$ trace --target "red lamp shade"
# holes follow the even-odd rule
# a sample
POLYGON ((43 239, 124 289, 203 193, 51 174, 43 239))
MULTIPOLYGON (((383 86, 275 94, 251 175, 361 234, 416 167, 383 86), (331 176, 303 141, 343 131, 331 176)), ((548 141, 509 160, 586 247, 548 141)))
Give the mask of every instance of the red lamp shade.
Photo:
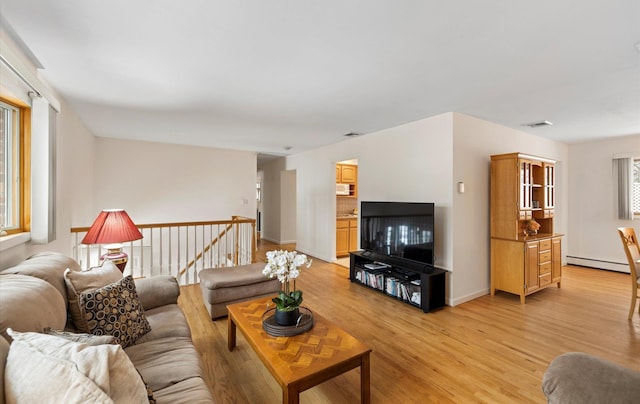
POLYGON ((104 210, 100 213, 83 239, 81 244, 109 244, 120 243, 142 239, 143 236, 128 215, 123 209, 111 209, 104 210))

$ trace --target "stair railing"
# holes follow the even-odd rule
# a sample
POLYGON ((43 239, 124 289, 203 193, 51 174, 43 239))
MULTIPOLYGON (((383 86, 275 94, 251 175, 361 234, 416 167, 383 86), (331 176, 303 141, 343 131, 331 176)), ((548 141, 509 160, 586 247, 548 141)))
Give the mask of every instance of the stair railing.
MULTIPOLYGON (((256 262, 256 220, 233 215, 232 220, 192 222, 145 224, 137 224, 144 237, 140 240, 124 243, 122 250, 130 256, 124 271, 125 275, 131 274, 135 277, 142 277, 158 275, 171 275, 176 277, 181 285, 198 283, 198 273, 206 268, 237 266, 256 262)), ((81 241, 89 228, 85 227, 71 228, 72 238, 72 254, 75 260, 79 262, 82 268, 86 269, 100 264, 100 256, 107 252, 102 245, 82 245, 81 241)))

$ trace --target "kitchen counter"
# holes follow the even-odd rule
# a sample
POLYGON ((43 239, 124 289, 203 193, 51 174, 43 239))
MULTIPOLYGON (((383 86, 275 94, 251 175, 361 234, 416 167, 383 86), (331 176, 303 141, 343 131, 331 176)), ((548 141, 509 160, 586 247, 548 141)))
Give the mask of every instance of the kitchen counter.
POLYGON ((337 214, 336 217, 338 219, 357 219, 358 217, 358 215, 356 214, 337 214))

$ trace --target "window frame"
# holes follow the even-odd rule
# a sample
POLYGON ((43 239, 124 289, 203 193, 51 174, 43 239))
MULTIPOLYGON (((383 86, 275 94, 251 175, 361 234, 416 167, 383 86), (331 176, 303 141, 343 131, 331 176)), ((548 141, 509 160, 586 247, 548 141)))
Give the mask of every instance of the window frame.
POLYGON ((18 165, 14 164, 14 168, 17 168, 19 179, 18 191, 19 195, 18 205, 20 210, 18 217, 18 226, 10 228, 3 229, 7 235, 29 232, 31 228, 31 107, 16 99, 10 99, 6 97, 0 97, 0 101, 15 108, 19 111, 19 125, 17 146, 19 147, 19 151, 18 156, 19 160, 18 165))

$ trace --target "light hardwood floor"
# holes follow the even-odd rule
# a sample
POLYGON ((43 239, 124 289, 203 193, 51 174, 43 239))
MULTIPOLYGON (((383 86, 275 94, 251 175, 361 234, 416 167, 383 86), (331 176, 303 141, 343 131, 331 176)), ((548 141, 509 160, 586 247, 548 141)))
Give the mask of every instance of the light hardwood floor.
MULTIPOLYGON (((636 313, 631 321, 627 320, 630 298, 630 275, 572 266, 563 267, 562 289, 550 288, 528 297, 525 305, 520 304, 518 296, 500 292, 493 297, 487 295, 457 306, 427 313, 349 281, 347 268, 314 259, 312 267, 304 271, 298 281, 298 288, 304 291, 305 305, 329 319, 371 347, 371 394, 373 403, 424 403, 428 402, 459 403, 477 402, 494 403, 545 403, 541 387, 542 376, 549 362, 559 354, 570 351, 588 352, 640 371, 640 316, 636 313)), ((282 401, 280 388, 239 332, 236 351, 227 351, 227 319, 211 321, 203 304, 199 284, 183 287, 179 303, 186 314, 207 375, 207 381, 216 401, 222 403, 278 403, 282 401)), ((353 370, 300 394, 302 403, 359 403, 359 370, 353 370)), ((262 240, 259 247, 264 261, 264 252, 276 248, 293 249, 292 245, 278 246, 262 240)))

